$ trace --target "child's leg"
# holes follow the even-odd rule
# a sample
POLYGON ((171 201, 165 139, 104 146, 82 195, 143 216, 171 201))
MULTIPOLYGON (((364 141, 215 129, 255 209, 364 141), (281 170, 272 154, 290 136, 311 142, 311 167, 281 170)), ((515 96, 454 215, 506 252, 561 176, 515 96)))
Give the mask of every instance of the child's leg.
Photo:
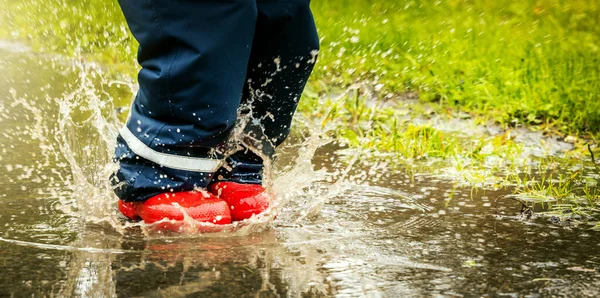
POLYGON ((255 1, 191 0, 119 0, 120 4, 132 32, 140 44, 138 59, 142 67, 139 76, 140 89, 133 104, 130 118, 120 134, 115 156, 121 165, 113 180, 117 186, 115 191, 122 201, 143 201, 157 194, 168 192, 190 191, 195 187, 206 187, 215 172, 221 165, 222 153, 216 148, 224 143, 235 123, 246 75, 257 18, 257 7, 255 1))
MULTIPOLYGON (((260 141, 259 147, 266 156, 272 156, 275 147, 281 144, 289 134, 292 118, 303 90, 314 65, 319 47, 319 40, 308 0, 283 1, 273 0, 257 1, 258 16, 250 60, 248 67, 246 84, 242 101, 242 112, 250 113, 253 119, 245 129, 249 134, 260 141)), ((228 166, 220 169, 215 179, 241 183, 260 184, 262 179, 262 160, 250 151, 241 151, 227 158, 228 166)))

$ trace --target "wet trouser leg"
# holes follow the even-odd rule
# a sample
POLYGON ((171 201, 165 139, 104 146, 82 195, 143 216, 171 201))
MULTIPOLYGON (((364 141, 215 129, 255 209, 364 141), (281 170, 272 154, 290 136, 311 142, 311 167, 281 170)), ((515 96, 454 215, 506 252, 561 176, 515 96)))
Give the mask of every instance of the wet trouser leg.
POLYGON ((231 166, 222 166, 226 151, 225 144, 236 122, 238 110, 242 101, 250 109, 242 109, 255 119, 246 131, 250 135, 266 135, 269 146, 261 147, 267 155, 286 138, 297 102, 311 70, 318 42, 307 0, 287 1, 219 0, 119 0, 120 4, 132 33, 140 44, 138 60, 142 68, 138 77, 140 88, 131 110, 131 115, 117 140, 115 156, 121 167, 112 178, 117 195, 124 201, 142 201, 159 193, 183 191, 206 187, 218 169, 222 179, 247 183, 260 183, 262 160, 244 149, 227 159, 231 166))
MULTIPOLYGON (((319 48, 319 40, 308 0, 289 1, 273 0, 257 1, 258 14, 253 44, 247 71, 247 78, 242 99, 240 111, 242 118, 248 122, 244 130, 251 138, 248 142, 255 147, 259 147, 263 156, 272 157, 274 149, 284 141, 289 133, 293 115, 297 107, 301 94, 312 71, 319 48)), ((261 183, 263 165, 261 157, 248 150, 241 150, 226 158, 226 165, 218 171, 215 180, 223 180, 241 183, 261 183)))

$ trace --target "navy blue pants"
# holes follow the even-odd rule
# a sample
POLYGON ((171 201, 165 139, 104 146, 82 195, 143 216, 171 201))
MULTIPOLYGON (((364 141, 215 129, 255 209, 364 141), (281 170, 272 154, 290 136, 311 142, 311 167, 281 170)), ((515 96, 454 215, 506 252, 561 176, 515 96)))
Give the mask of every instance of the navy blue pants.
POLYGON ((211 181, 222 180, 243 183, 261 183, 263 164, 261 156, 272 157, 275 148, 288 136, 292 118, 305 85, 314 65, 319 46, 319 42, 308 0, 118 0, 131 31, 139 43, 138 60, 142 68, 138 76, 140 88, 132 107, 130 117, 118 136, 115 157, 121 168, 111 177, 117 196, 124 201, 143 201, 159 193, 183 191, 206 187, 211 181))

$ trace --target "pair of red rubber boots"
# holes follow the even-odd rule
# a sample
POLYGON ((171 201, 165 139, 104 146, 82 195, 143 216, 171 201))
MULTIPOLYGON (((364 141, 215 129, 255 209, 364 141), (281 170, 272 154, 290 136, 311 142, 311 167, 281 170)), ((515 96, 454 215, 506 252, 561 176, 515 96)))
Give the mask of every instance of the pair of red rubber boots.
POLYGON ((269 195, 261 185, 251 184, 242 184, 231 182, 220 182, 209 185, 208 191, 197 191, 170 193, 161 194, 150 198, 143 202, 124 202, 119 199, 119 209, 123 215, 133 220, 144 220, 145 223, 150 224, 166 219, 174 221, 183 221, 186 216, 198 222, 226 225, 236 221, 247 219, 266 210, 269 206, 269 195))

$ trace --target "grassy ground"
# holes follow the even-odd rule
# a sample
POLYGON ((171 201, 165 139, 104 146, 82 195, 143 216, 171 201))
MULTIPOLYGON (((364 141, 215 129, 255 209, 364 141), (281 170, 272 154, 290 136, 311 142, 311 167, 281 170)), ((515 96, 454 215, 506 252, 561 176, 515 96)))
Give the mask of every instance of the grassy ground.
POLYGON ((374 81, 393 93, 417 90, 421 99, 485 115, 507 126, 519 123, 538 125, 545 129, 574 134, 599 133, 600 126, 600 2, 593 0, 560 1, 556 0, 492 1, 365 1, 338 0, 334 1, 315 1, 313 5, 320 25, 324 48, 318 76, 341 84, 356 80, 374 81))
MULTIPOLYGON (((441 1, 332 0, 312 2, 322 41, 322 49, 318 64, 301 106, 303 113, 323 118, 323 125, 333 125, 335 133, 352 145, 400 155, 406 163, 426 159, 452 163, 456 169, 470 174, 462 176, 474 183, 490 182, 513 186, 528 202, 549 204, 556 210, 586 206, 582 212, 594 211, 600 200, 593 179, 594 169, 580 157, 587 152, 582 140, 570 158, 549 162, 532 169, 525 167, 522 146, 514 142, 509 129, 522 125, 563 136, 572 135, 595 141, 600 135, 600 3, 596 0, 557 0, 489 1, 447 0, 441 1), (428 115, 432 113, 453 117, 475 118, 480 124, 492 121, 507 129, 507 134, 488 137, 466 138, 425 125, 414 124, 407 116, 428 115), (559 179, 552 168, 554 164, 569 165, 562 175, 559 179), (418 98, 421 103, 405 108, 405 98, 418 98), (345 94, 334 101, 328 94, 345 94)), ((128 31, 116 1, 82 0, 0 0, 0 38, 24 40, 37 50, 78 56, 110 65, 109 69, 133 77, 137 69, 135 62, 136 44, 128 31)))

